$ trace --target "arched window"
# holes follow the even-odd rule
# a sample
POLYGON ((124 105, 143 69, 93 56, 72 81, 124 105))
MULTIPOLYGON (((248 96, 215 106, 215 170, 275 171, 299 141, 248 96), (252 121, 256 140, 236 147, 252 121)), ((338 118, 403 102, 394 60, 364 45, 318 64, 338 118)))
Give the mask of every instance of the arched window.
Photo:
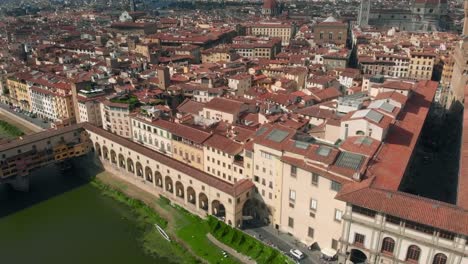
POLYGON ((395 245, 395 243, 394 239, 390 238, 391 237, 387 237, 383 239, 382 245, 381 252, 388 253, 393 253, 395 245))
POLYGON ((415 261, 417 262, 419 259, 421 251, 419 247, 414 245, 410 245, 412 246, 409 246, 406 257, 406 260, 415 261))
POLYGON ((433 260, 433 264, 446 264, 447 262, 447 257, 446 255, 442 253, 439 253, 435 255, 433 260))

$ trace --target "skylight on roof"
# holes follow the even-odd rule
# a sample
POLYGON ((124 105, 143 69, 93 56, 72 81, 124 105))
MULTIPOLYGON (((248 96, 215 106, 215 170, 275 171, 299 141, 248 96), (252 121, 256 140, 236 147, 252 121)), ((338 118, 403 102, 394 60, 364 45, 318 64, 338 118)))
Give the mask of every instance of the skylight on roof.
POLYGON ((256 131, 256 136, 260 136, 265 133, 268 129, 267 127, 262 127, 256 131))
POLYGON ((321 145, 317 150, 316 153, 321 156, 326 157, 330 154, 331 150, 331 148, 330 147, 321 145))
POLYGON ((299 141, 295 141, 295 146, 296 148, 305 149, 303 150, 307 149, 310 144, 306 142, 299 141))
POLYGON ((336 161, 336 166, 347 168, 355 170, 359 169, 365 157, 361 155, 348 152, 342 152, 339 156, 337 162, 336 161))
POLYGON ((354 143, 357 144, 371 145, 373 141, 373 139, 369 137, 360 137, 356 139, 354 143))
POLYGON ((278 143, 282 141, 287 137, 289 133, 286 131, 281 130, 277 129, 273 129, 267 136, 266 138, 270 140, 278 143))
POLYGON ((371 120, 372 121, 376 123, 378 123, 382 120, 383 116, 384 115, 375 111, 371 110, 366 114, 366 118, 371 120))

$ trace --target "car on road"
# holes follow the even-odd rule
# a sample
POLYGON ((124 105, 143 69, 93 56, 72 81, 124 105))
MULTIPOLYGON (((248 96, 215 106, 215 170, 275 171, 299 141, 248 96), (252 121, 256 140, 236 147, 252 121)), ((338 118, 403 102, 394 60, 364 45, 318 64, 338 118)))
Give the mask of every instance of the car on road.
POLYGON ((289 253, 294 257, 299 260, 301 260, 305 258, 304 252, 303 254, 300 250, 296 249, 291 249, 289 253))

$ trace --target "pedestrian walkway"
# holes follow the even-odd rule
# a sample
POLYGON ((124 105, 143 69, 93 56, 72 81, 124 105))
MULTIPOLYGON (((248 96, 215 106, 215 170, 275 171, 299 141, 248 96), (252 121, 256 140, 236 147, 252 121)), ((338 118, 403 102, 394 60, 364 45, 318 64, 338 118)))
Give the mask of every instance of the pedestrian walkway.
POLYGON ((292 236, 288 234, 279 231, 270 226, 265 226, 261 227, 250 228, 243 231, 270 245, 278 249, 284 253, 289 254, 290 249, 297 249, 304 253, 307 257, 302 260, 298 263, 305 264, 318 264, 329 263, 331 264, 335 262, 325 262, 320 259, 322 253, 318 250, 308 250, 307 246, 297 240, 292 236))
POLYGON ((210 234, 208 232, 207 237, 213 244, 222 249, 237 259, 243 263, 248 264, 256 264, 256 262, 249 257, 242 254, 236 251, 232 248, 226 245, 219 241, 214 237, 210 234))
POLYGON ((46 129, 50 128, 50 122, 44 123, 42 119, 40 118, 33 118, 21 113, 13 111, 14 110, 10 108, 10 106, 3 103, 0 103, 0 107, 3 112, 7 112, 8 113, 10 117, 15 118, 24 123, 28 123, 33 126, 30 128, 34 128, 34 130, 39 130, 39 128, 46 129))

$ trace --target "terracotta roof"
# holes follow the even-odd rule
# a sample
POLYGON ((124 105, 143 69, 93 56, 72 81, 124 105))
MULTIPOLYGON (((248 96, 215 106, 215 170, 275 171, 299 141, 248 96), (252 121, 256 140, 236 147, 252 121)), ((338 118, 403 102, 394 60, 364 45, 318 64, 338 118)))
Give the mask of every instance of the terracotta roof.
POLYGON ((179 171, 196 179, 210 186, 235 197, 251 189, 254 185, 252 181, 245 179, 243 179, 234 184, 222 180, 174 159, 145 147, 129 140, 118 136, 88 123, 84 123, 83 127, 88 130, 116 143, 124 146, 140 154, 157 161, 169 167, 179 171))
POLYGON ((204 142, 204 145, 218 149, 226 153, 231 155, 235 155, 239 154, 242 150, 243 149, 242 145, 228 138, 218 134, 213 134, 211 137, 204 142))
POLYGON ((358 188, 353 188, 354 183, 346 184, 337 195, 336 199, 340 200, 376 211, 381 212, 407 220, 412 221, 455 233, 460 234, 468 235, 468 212, 455 206, 426 198, 400 192, 396 192, 373 188, 369 188, 372 183, 372 178, 359 184, 358 188))
POLYGON ((352 136, 345 139, 340 146, 340 149, 350 152, 361 154, 369 157, 373 156, 379 147, 381 142, 378 140, 365 136, 352 136))
POLYGON ((243 104, 243 103, 238 101, 225 98, 217 97, 211 100, 207 103, 205 104, 205 108, 216 110, 222 112, 233 114, 239 113, 243 104))
POLYGON ((375 157, 370 164, 367 173, 367 177, 376 177, 374 184, 376 188, 379 188, 396 191, 405 173, 417 142, 431 105, 434 98, 438 83, 431 81, 419 81, 413 95, 408 101, 404 109, 401 113, 398 122, 392 125, 385 141, 375 157))
POLYGON ((205 104, 203 103, 187 99, 186 98, 177 108, 178 112, 185 113, 189 113, 194 115, 198 115, 200 111, 202 111, 205 104))
POLYGON ((211 134, 207 132, 197 129, 193 127, 181 124, 176 123, 172 123, 174 124, 172 133, 175 135, 194 142, 194 143, 201 144, 211 136, 211 134))
POLYGON ((409 83, 401 81, 385 81, 381 86, 381 87, 390 89, 403 90, 410 90, 412 89, 414 85, 411 83, 409 83))
POLYGON ((75 125, 68 126, 58 129, 50 129, 29 135, 23 136, 15 140, 7 142, 0 145, 0 152, 7 151, 7 150, 19 147, 36 142, 37 141, 46 139, 65 134, 75 130, 82 130, 82 124, 73 124, 75 125))

